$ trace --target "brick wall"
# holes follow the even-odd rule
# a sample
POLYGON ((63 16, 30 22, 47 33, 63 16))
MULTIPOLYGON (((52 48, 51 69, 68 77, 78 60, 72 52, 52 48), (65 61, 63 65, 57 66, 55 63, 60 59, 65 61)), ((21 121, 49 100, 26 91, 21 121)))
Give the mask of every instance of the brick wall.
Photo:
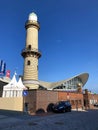
POLYGON ((59 102, 61 100, 69 100, 72 106, 72 109, 83 109, 83 94, 82 93, 72 92, 66 92, 60 91, 62 92, 58 91, 58 98, 59 102))
POLYGON ((35 112, 36 111, 36 100, 37 100, 37 96, 36 96, 36 90, 28 90, 28 93, 27 96, 24 96, 23 107, 24 107, 24 111, 35 112), (27 104, 27 106, 26 105, 27 104), (26 108, 26 107, 28 107, 26 108), (27 110, 26 109, 27 109, 27 110))
POLYGON ((46 112, 47 111, 51 111, 48 109, 52 109, 50 108, 49 108, 52 104, 57 102, 58 100, 58 92, 56 91, 51 91, 41 90, 37 90, 37 99, 36 106, 36 110, 42 109, 46 112))
POLYGON ((25 107, 25 103, 29 104, 28 105, 28 110, 30 113, 34 113, 40 111, 38 110, 43 110, 44 112, 49 111, 49 106, 54 103, 58 101, 58 92, 51 91, 41 90, 28 90, 28 95, 24 97, 24 112, 26 108, 25 107))
POLYGON ((83 106, 83 94, 81 93, 69 92, 59 91, 55 91, 39 90, 29 90, 28 92, 28 96, 24 97, 24 106, 27 101, 28 105, 28 110, 30 113, 33 112, 37 112, 41 110, 45 112, 50 111, 51 111, 51 105, 57 102, 57 101, 68 100, 71 102, 72 106, 73 109, 77 109, 81 108, 82 110, 83 106))

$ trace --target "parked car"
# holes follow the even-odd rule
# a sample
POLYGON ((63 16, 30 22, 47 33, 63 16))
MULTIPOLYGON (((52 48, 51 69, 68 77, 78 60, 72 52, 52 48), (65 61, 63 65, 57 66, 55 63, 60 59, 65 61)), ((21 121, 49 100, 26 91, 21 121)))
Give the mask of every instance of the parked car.
POLYGON ((53 112, 71 112, 71 105, 69 101, 61 101, 57 102, 56 104, 54 104, 52 108, 53 112))

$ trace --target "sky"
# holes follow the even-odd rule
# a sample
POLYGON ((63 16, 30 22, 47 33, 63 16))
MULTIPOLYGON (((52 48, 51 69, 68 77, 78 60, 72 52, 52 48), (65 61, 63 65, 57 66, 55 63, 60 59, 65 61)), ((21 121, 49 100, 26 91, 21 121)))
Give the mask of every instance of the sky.
POLYGON ((50 82, 54 82, 70 78, 74 76, 85 72, 89 74, 89 78, 87 82, 83 88, 98 93, 98 0, 0 0, 0 59, 3 59, 7 65, 6 69, 11 71, 11 77, 16 70, 18 76, 23 74, 23 68, 24 60, 22 56, 21 57, 21 52, 25 47, 26 32, 25 27, 25 23, 28 18, 28 16, 31 12, 35 12, 37 14, 39 23, 40 23, 39 38, 38 36, 39 49, 42 53, 42 57, 39 60, 39 80, 47 81, 50 82))

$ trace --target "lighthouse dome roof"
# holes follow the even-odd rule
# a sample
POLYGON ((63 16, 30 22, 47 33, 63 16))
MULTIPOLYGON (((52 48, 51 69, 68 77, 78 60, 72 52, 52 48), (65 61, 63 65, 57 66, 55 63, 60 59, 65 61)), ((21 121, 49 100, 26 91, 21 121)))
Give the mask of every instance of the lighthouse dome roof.
POLYGON ((33 12, 29 14, 29 16, 28 20, 35 21, 37 21, 37 15, 33 12))

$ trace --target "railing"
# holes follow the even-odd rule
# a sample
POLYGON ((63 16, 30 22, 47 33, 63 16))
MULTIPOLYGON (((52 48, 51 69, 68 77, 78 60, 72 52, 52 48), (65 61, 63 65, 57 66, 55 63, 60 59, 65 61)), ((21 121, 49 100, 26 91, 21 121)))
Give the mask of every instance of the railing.
POLYGON ((25 24, 25 28, 27 29, 29 27, 33 25, 34 26, 38 28, 39 30, 40 28, 38 20, 36 23, 36 21, 28 20, 27 20, 25 24))
POLYGON ((34 48, 24 48, 26 49, 22 49, 22 53, 21 53, 23 57, 26 53, 34 53, 38 55, 39 55, 40 58, 41 54, 41 53, 38 49, 34 48))
POLYGON ((37 21, 28 20, 25 22, 25 26, 27 23, 34 23, 41 24, 37 21))

